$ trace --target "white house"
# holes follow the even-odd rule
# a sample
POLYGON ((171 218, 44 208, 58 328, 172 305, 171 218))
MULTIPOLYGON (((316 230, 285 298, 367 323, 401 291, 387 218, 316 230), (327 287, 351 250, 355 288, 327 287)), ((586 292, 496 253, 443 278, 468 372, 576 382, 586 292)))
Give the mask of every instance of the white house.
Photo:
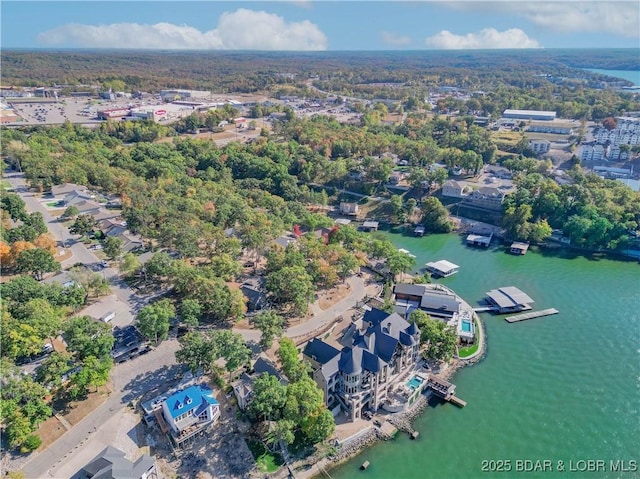
POLYGON ((162 415, 169 429, 172 438, 176 444, 180 444, 217 420, 220 415, 219 402, 213 397, 213 391, 204 385, 194 385, 173 394, 164 400, 162 404, 162 415))

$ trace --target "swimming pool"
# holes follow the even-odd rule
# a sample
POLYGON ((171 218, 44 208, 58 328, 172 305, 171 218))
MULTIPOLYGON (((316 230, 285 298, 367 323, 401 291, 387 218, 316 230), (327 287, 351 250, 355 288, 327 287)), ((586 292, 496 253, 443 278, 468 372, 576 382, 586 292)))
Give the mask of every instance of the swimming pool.
POLYGON ((461 323, 461 330, 464 332, 471 332, 472 330, 472 325, 471 321, 467 320, 462 320, 461 323))
POLYGON ((413 376, 406 384, 411 390, 415 390, 416 389, 422 384, 423 380, 417 376, 413 376))

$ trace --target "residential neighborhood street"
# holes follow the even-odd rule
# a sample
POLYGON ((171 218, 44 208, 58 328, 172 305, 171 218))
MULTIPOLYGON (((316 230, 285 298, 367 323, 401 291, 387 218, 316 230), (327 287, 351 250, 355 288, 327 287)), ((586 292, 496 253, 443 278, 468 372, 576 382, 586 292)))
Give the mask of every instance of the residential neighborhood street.
MULTIPOLYGON (((138 398, 143 394, 161 386, 172 384, 180 377, 184 369, 175 363, 175 352, 179 346, 178 342, 174 340, 168 340, 163 342, 153 351, 114 368, 111 374, 114 389, 107 401, 95 410, 41 453, 34 453, 31 459, 22 469, 26 477, 30 479, 38 479, 46 477, 57 478, 56 469, 69 461, 77 454, 82 453, 85 441, 93 434, 101 435, 101 430, 111 417, 133 400, 138 398)), ((91 457, 101 451, 96 450, 91 457)))
MULTIPOLYGON (((26 203, 26 208, 31 212, 41 212, 49 230, 58 243, 60 248, 70 249, 72 256, 61 263, 63 269, 78 263, 86 265, 93 265, 99 263, 100 259, 81 242, 80 242, 69 232, 68 228, 52 215, 45 205, 35 193, 29 190, 23 173, 11 172, 5 172, 5 178, 26 203)), ((102 270, 103 276, 109 280, 111 289, 118 299, 129 306, 125 324, 133 322, 137 310, 142 306, 141 301, 119 276, 117 268, 106 268, 102 270)))

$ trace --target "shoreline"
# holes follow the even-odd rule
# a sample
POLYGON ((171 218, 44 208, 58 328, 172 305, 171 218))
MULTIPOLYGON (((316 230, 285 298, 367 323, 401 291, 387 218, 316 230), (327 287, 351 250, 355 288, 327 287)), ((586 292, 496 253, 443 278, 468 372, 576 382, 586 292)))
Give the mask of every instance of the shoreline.
MULTIPOLYGON (((370 430, 360 435, 353 440, 342 444, 337 454, 329 458, 322 459, 316 463, 308 470, 296 472, 300 479, 310 479, 324 477, 332 469, 337 467, 354 458, 379 441, 388 439, 377 427, 371 427, 370 430)), ((469 358, 454 358, 447 364, 447 368, 434 375, 445 380, 451 380, 457 371, 465 367, 472 366, 482 361, 486 354, 486 334, 482 318, 475 313, 473 313, 478 325, 478 338, 480 342, 477 352, 469 358)), ((430 391, 422 394, 410 409, 389 416, 387 420, 399 430, 395 433, 411 431, 415 420, 429 409, 429 400, 432 394, 430 391)))

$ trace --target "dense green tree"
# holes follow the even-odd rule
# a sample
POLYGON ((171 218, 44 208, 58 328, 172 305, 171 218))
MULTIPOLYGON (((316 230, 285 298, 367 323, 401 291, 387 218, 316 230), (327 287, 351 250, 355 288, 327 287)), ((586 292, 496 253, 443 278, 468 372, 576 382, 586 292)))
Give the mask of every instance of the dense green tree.
POLYGON ((41 365, 36 371, 36 381, 39 383, 56 389, 62 386, 63 375, 72 369, 73 360, 71 354, 67 353, 53 352, 50 356, 43 361, 41 365))
POLYGON ((126 275, 130 275, 139 271, 142 267, 140 261, 136 255, 130 252, 125 254, 122 258, 119 263, 119 268, 120 272, 126 275))
POLYGON ((174 261, 166 252, 160 252, 154 254, 150 260, 143 267, 149 280, 156 280, 167 277, 171 274, 174 262, 174 261))
POLYGON ((32 380, 30 376, 22 375, 10 365, 3 361, 1 366, 2 386, 0 390, 0 405, 1 419, 8 444, 12 448, 20 447, 22 453, 30 452, 37 441, 30 437, 40 423, 52 415, 52 410, 45 400, 48 392, 44 387, 32 380))
POLYGON ((36 212, 31 214, 24 218, 24 225, 31 228, 35 231, 37 236, 47 233, 47 227, 43 216, 41 212, 36 212))
POLYGON ((197 327, 201 318, 203 310, 201 304, 197 300, 188 298, 183 300, 180 306, 179 311, 180 318, 182 322, 186 325, 190 327, 197 327))
POLYGON ((143 335, 156 343, 167 338, 171 320, 175 315, 175 308, 169 299, 162 299, 144 307, 139 312, 137 316, 138 328, 143 335))
POLYGON ((266 280, 266 289, 272 296, 276 303, 292 304, 294 311, 298 314, 304 314, 307 310, 309 302, 313 299, 314 293, 314 288, 311 277, 302 266, 286 266, 281 269, 268 274, 266 280))
POLYGON ((215 362, 219 357, 219 351, 215 342, 203 333, 194 331, 188 333, 180 339, 181 348, 175 354, 177 361, 188 366, 191 372, 195 374, 201 369, 206 373, 211 373, 217 370, 215 362))
POLYGON ((330 436, 335 429, 335 422, 333 416, 326 408, 324 402, 323 392, 309 376, 304 375, 297 381, 289 385, 287 389, 287 397, 284 409, 284 416, 286 420, 296 421, 299 426, 302 433, 310 443, 315 443, 319 442, 330 436))
POLYGON ((218 330, 213 333, 213 337, 221 356, 226 362, 225 366, 228 372, 231 373, 240 367, 247 364, 251 356, 251 351, 247 346, 241 335, 228 330, 218 330))
POLYGON ((408 254, 399 251, 395 251, 387 257, 387 265, 390 271, 394 276, 405 273, 412 269, 416 263, 416 259, 408 254))
POLYGON ((86 235, 93 231, 96 226, 96 221, 91 215, 87 214, 82 214, 77 216, 73 224, 70 226, 69 230, 72 234, 76 234, 82 236, 86 235))
POLYGON ((308 367, 299 358, 299 353, 293 341, 289 338, 283 337, 280 341, 279 347, 276 353, 281 364, 284 373, 290 382, 296 382, 307 373, 308 367))
POLYGON ((428 315, 422 311, 416 310, 410 314, 410 321, 415 322, 421 332, 421 343, 426 345, 426 352, 428 357, 442 361, 448 361, 453 356, 457 342, 457 334, 455 330, 447 326, 446 323, 440 320, 433 319, 428 315))
POLYGON ((99 359, 93 356, 87 356, 82 362, 80 369, 71 376, 68 387, 68 394, 73 399, 78 399, 86 396, 92 388, 96 391, 99 386, 106 384, 109 378, 109 372, 113 364, 111 357, 106 357, 99 359))
POLYGON ((0 207, 9 214, 9 215, 14 221, 19 220, 24 220, 27 216, 24 200, 17 194, 13 193, 3 193, 0 202, 0 207))
POLYGON ((285 319, 272 310, 267 310, 259 313, 249 319, 253 325, 263 333, 260 340, 260 345, 265 349, 269 349, 273 343, 273 339, 281 336, 285 325, 285 319))
POLYGON ((423 220, 422 222, 426 230, 435 233, 446 233, 453 230, 453 225, 449 218, 449 212, 436 197, 427 197, 422 203, 423 220))
POLYGON ((79 209, 74 205, 72 205, 67 207, 64 211, 62 215, 63 218, 73 219, 79 215, 79 209))
POLYGON ((113 236, 107 236, 103 242, 104 248, 103 250, 107 257, 112 261, 116 260, 120 256, 122 252, 122 245, 123 243, 121 239, 113 236))
POLYGON ((19 255, 16 262, 16 271, 23 273, 31 273, 36 280, 43 280, 44 273, 58 271, 60 270, 60 264, 56 262, 53 256, 50 252, 40 248, 23 250, 19 255))
POLYGON ((87 315, 70 319, 64 325, 64 336, 68 345, 67 349, 73 352, 78 359, 83 360, 90 356, 100 359, 107 358, 112 349, 115 340, 112 332, 112 328, 109 324, 97 321, 87 315))
POLYGON ((254 420, 263 420, 276 421, 280 419, 287 399, 287 386, 283 385, 276 377, 267 373, 264 373, 255 379, 253 387, 252 398, 248 408, 248 413, 252 416, 254 420))

